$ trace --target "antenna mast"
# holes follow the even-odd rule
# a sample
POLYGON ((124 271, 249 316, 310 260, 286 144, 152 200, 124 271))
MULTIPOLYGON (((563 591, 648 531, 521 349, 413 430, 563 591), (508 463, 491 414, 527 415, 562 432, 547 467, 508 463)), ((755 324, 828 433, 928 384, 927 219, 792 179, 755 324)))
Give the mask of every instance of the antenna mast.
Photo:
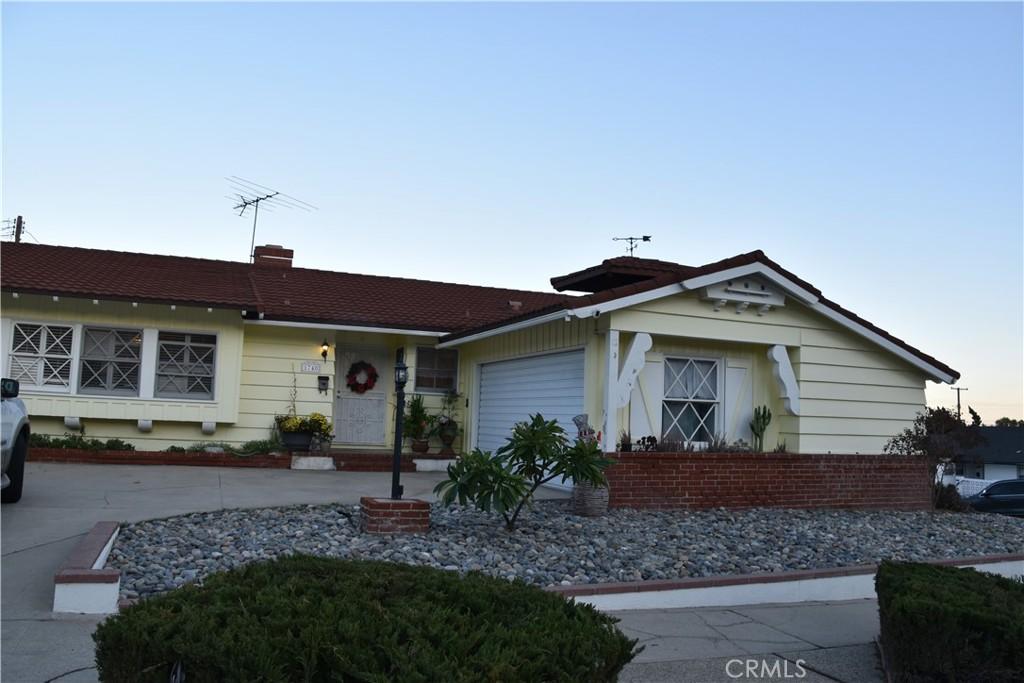
POLYGON ((315 206, 281 192, 237 176, 229 176, 225 178, 228 182, 234 195, 225 195, 228 199, 236 203, 233 209, 238 211, 239 217, 244 216, 245 212, 249 207, 253 208, 253 224, 249 254, 249 259, 251 263, 254 257, 255 237, 260 205, 263 204, 263 210, 272 212, 275 208, 279 209, 283 208, 294 209, 310 212, 317 210, 315 206))
POLYGON ((634 251, 638 242, 651 242, 651 235, 645 235, 638 237, 621 237, 611 238, 615 241, 627 241, 628 245, 627 250, 630 257, 634 256, 634 251))

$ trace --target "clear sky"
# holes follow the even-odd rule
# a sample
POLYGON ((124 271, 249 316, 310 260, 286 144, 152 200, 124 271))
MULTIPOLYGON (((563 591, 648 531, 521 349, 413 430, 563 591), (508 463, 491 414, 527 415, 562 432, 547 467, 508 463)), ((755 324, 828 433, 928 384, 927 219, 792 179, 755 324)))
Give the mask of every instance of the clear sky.
MULTIPOLYGON (((261 217, 256 243, 281 243, 296 250, 297 266, 541 289, 550 278, 623 252, 615 236, 653 234, 637 255, 698 264, 758 248, 850 309, 962 371, 967 400, 986 420, 1022 414, 1022 205, 1022 10, 1020 4, 651 4, 647 5, 3 4, 3 218, 23 214, 33 235, 41 242, 245 260, 252 222, 232 214, 223 177, 234 173, 317 204, 318 212, 281 211, 261 217)), ((928 385, 932 405, 956 403, 948 386, 928 385)))

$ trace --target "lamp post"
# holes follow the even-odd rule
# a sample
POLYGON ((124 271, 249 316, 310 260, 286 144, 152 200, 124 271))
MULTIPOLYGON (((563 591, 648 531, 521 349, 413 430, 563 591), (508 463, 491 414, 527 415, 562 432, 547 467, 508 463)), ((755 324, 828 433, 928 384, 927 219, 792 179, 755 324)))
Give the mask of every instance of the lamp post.
POLYGON ((396 353, 395 371, 394 369, 396 399, 393 462, 391 498, 395 500, 402 499, 403 488, 400 482, 401 455, 403 436, 402 432, 404 415, 405 387, 408 377, 408 369, 404 361, 404 348, 399 348, 396 353))

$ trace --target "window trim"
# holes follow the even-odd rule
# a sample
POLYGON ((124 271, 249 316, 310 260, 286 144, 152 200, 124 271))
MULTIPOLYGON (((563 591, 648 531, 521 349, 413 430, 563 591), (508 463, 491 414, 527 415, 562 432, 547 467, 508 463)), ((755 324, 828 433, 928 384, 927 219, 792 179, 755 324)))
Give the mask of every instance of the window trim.
MULTIPOLYGON (((725 384, 724 370, 726 366, 725 358, 720 356, 686 355, 672 354, 663 356, 662 365, 662 374, 667 369, 668 361, 702 361, 716 363, 716 397, 715 401, 677 398, 666 397, 669 386, 662 386, 660 406, 662 413, 662 423, 659 437, 659 441, 664 440, 665 431, 664 418, 664 406, 665 402, 684 403, 710 403, 716 406, 713 432, 709 435, 713 438, 721 434, 724 428, 725 384)), ((707 447, 710 442, 704 441, 684 441, 683 444, 691 444, 696 447, 707 447)))
MULTIPOLYGON (((76 386, 76 395, 109 397, 114 398, 141 398, 142 379, 144 368, 143 354, 145 329, 141 327, 88 324, 82 324, 77 358, 77 364, 78 374, 76 386), (84 351, 84 342, 89 329, 113 332, 137 332, 139 337, 138 354, 138 376, 137 385, 134 393, 111 391, 89 387, 82 387, 82 363, 98 359, 86 358, 84 351)), ((108 363, 115 359, 106 359, 102 362, 108 363)))
MULTIPOLYGON (((413 370, 413 390, 415 393, 436 395, 443 395, 451 391, 457 392, 459 379, 461 358, 458 349, 443 349, 427 345, 416 345, 416 361, 413 370), (418 374, 421 367, 420 361, 422 349, 433 351, 436 353, 442 353, 455 352, 455 365, 453 377, 453 385, 451 389, 440 389, 435 387, 421 388, 418 382, 418 374)), ((437 370, 436 365, 433 370, 437 370)))
POLYGON ((165 328, 160 326, 153 328, 155 332, 155 343, 153 349, 154 353, 152 368, 152 377, 153 381, 152 390, 154 400, 199 402, 210 403, 216 403, 220 383, 217 375, 220 364, 219 353, 221 346, 220 334, 218 331, 165 328), (214 336, 212 380, 213 384, 210 397, 197 398, 180 395, 160 395, 157 388, 157 378, 159 374, 159 350, 160 342, 159 338, 161 333, 191 335, 214 336))

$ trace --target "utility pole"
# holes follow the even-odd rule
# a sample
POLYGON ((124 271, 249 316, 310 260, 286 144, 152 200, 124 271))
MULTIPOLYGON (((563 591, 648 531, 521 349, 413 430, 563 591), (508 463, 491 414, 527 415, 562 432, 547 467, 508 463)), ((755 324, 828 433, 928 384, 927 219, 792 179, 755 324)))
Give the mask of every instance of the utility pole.
POLYGON ((968 391, 968 388, 958 387, 951 387, 951 390, 957 391, 957 417, 962 419, 961 416, 961 391, 968 391))
POLYGON ((20 243, 23 230, 23 217, 20 215, 16 219, 15 224, 14 243, 20 243))

